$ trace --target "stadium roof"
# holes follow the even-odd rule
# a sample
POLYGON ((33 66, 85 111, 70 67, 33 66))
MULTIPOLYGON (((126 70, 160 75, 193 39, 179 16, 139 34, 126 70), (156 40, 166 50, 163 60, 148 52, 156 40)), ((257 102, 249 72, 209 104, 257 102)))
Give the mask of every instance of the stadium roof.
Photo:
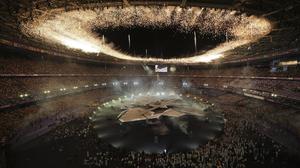
POLYGON ((226 52, 228 56, 216 60, 211 63, 225 63, 238 62, 261 59, 280 56, 287 56, 299 53, 300 41, 300 1, 298 0, 212 0, 193 0, 171 1, 135 1, 125 0, 121 1, 113 0, 16 0, 12 1, 8 0, 0 0, 0 19, 2 24, 0 26, 0 44, 25 49, 31 51, 53 56, 67 57, 92 61, 120 63, 136 63, 131 61, 126 61, 103 54, 95 58, 95 54, 81 52, 77 50, 67 48, 61 45, 48 43, 31 37, 22 33, 21 27, 22 23, 29 22, 53 9, 69 11, 74 10, 81 10, 97 8, 104 8, 110 6, 118 6, 123 7, 139 5, 147 6, 148 5, 174 5, 186 8, 193 6, 206 7, 218 9, 227 9, 240 11, 249 15, 255 15, 259 17, 264 17, 271 21, 273 25, 271 32, 261 38, 257 41, 248 45, 243 45, 226 52))

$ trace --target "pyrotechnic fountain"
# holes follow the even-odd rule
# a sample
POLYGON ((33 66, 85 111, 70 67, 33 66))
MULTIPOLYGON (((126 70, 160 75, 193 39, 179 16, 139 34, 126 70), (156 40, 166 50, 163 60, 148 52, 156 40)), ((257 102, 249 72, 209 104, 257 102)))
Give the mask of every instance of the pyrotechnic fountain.
POLYGON ((128 35, 128 49, 132 48, 131 47, 131 37, 129 33, 128 35))
POLYGON ((194 32, 194 42, 195 52, 197 52, 197 35, 195 31, 194 32))

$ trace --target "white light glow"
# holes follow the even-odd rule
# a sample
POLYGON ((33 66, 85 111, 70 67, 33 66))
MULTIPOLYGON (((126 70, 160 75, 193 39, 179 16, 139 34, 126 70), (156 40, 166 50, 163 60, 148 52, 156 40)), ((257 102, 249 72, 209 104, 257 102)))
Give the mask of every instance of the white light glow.
POLYGON ((134 83, 133 81, 133 85, 135 85, 135 86, 140 84, 138 83, 140 82, 135 81, 134 83))
POLYGON ((79 49, 85 52, 90 53, 96 53, 100 52, 100 50, 99 46, 97 46, 90 42, 79 39, 73 39, 66 37, 56 37, 58 41, 59 41, 63 44, 69 48, 79 49))

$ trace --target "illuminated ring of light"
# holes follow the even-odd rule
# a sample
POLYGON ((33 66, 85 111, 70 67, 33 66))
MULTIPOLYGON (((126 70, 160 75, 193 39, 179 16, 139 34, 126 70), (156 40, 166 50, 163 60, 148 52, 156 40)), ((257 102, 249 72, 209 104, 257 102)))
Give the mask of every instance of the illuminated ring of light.
POLYGON ((66 11, 62 10, 50 10, 45 14, 36 18, 32 21, 22 24, 22 32, 34 38, 51 43, 57 44, 61 44, 69 48, 78 49, 87 53, 102 53, 106 55, 125 60, 149 62, 178 63, 191 63, 208 62, 226 56, 226 52, 240 46, 254 42, 271 32, 272 28, 270 21, 264 18, 255 16, 249 16, 233 10, 193 7, 186 9, 174 6, 132 6, 127 8, 111 7, 103 9, 97 8, 91 9, 66 11), (98 28, 114 28, 121 26, 125 27, 138 26, 147 26, 158 27, 177 26, 179 30, 185 31, 198 30, 197 32, 210 33, 215 35, 226 34, 232 36, 231 40, 220 44, 214 48, 202 54, 184 58, 173 58, 169 59, 157 58, 143 58, 139 56, 134 56, 115 49, 111 44, 107 44, 93 29, 98 28))

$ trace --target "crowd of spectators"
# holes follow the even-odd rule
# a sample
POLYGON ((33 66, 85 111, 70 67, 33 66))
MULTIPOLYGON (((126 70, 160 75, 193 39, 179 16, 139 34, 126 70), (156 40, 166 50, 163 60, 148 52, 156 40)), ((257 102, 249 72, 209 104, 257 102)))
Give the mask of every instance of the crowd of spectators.
POLYGON ((268 76, 277 77, 299 77, 300 75, 300 71, 299 66, 289 67, 287 71, 271 72, 271 67, 269 66, 258 66, 252 65, 254 66, 244 66, 230 67, 226 67, 220 68, 216 67, 208 69, 199 68, 199 70, 197 67, 185 68, 181 70, 179 68, 179 73, 196 75, 207 76, 239 76, 250 77, 254 76, 263 77, 270 77, 268 76))
MULTIPOLYGON (((4 105, 16 103, 22 100, 27 97, 20 97, 26 93, 30 98, 37 97, 45 95, 44 91, 49 91, 53 93, 60 92, 60 89, 72 90, 74 86, 75 87, 79 87, 92 86, 95 84, 107 83, 107 85, 111 85, 114 79, 109 77, 37 77, 39 78, 34 77, 30 78, 27 77, 23 78, 0 78, 0 87, 2 88, 0 91, 0 105, 4 105)), ((193 87, 211 87, 224 89, 228 89, 232 88, 242 90, 253 90, 268 93, 268 95, 274 94, 279 97, 289 98, 295 100, 299 100, 300 94, 300 81, 273 80, 267 79, 243 79, 221 78, 195 78, 191 80, 193 87)), ((181 80, 179 79, 173 80, 171 82, 176 83, 180 86, 181 80)), ((133 82, 131 78, 129 82, 133 82)), ((170 83, 170 80, 167 81, 170 83)))
MULTIPOLYGON (((81 143, 74 146, 78 153, 82 154, 79 159, 82 165, 86 167, 165 167, 263 167, 268 164, 274 167, 293 167, 291 162, 286 154, 287 149, 283 146, 268 137, 262 129, 257 124, 257 120, 275 120, 282 119, 284 114, 282 111, 287 110, 276 107, 268 106, 263 102, 257 103, 259 100, 247 102, 241 101, 236 97, 237 103, 232 102, 223 107, 217 108, 219 104, 215 110, 221 110, 225 114, 226 122, 223 135, 203 146, 189 152, 150 154, 134 151, 129 151, 115 148, 98 138, 88 117, 92 110, 98 106, 97 103, 101 98, 109 96, 110 92, 99 91, 97 92, 91 92, 86 95, 77 95, 74 97, 67 97, 45 103, 20 109, 9 113, 1 113, 1 137, 6 137, 7 141, 12 139, 14 143, 22 140, 25 134, 33 130, 39 130, 44 127, 49 127, 50 121, 56 123, 56 127, 50 127, 53 131, 45 134, 47 141, 52 142, 54 150, 58 152, 63 152, 68 150, 60 143, 68 139, 76 139, 81 143), (88 105, 94 104, 93 108, 81 109, 88 105), (79 113, 74 112, 74 109, 79 109, 79 113), (260 108, 263 104, 264 108, 260 108)), ((214 96, 208 96, 208 101, 214 101, 214 96)), ((222 97, 224 101, 231 98, 222 97)), ((70 158, 74 159, 78 161, 78 158, 70 158)))
MULTIPOLYGON (((70 120, 71 115, 75 118, 81 115, 88 110, 85 108, 89 108, 88 104, 89 105, 93 106, 93 102, 99 100, 103 96, 107 96, 113 94, 106 90, 96 90, 91 92, 87 92, 70 96, 65 96, 51 101, 47 101, 37 104, 11 110, 0 113, 0 135, 1 139, 0 140, 2 144, 9 143, 12 139, 17 137, 17 135, 20 137, 25 134, 29 132, 38 128, 42 128, 43 124, 41 123, 45 122, 47 128, 49 125, 46 123, 50 121, 49 120, 60 122, 61 118, 63 121, 70 120)), ((56 125, 60 123, 56 123, 56 125)))
MULTIPOLYGON (((285 148, 264 135, 259 128, 255 126, 254 118, 243 116, 241 112, 247 109, 234 109, 229 112, 225 112, 225 116, 228 121, 225 126, 224 133, 220 138, 211 141, 206 145, 196 150, 189 152, 178 153, 148 154, 142 152, 126 151, 120 149, 116 149, 98 139, 94 132, 86 114, 74 115, 74 108, 78 105, 81 107, 95 100, 96 96, 88 96, 78 95, 77 99, 72 96, 49 102, 18 109, 10 112, 0 112, 0 130, 1 144, 6 144, 14 138, 14 142, 19 141, 28 131, 42 129, 44 126, 49 127, 49 123, 54 126, 74 120, 76 121, 76 125, 68 124, 57 128, 48 140, 63 140, 68 137, 73 136, 83 140, 86 144, 77 146, 79 151, 85 151, 85 155, 82 160, 82 164, 87 167, 165 167, 247 167, 251 166, 258 167, 268 164, 277 167, 284 167, 280 161, 286 159, 284 155, 285 148)), ((250 90, 256 90, 274 94, 279 97, 282 96, 299 100, 300 94, 300 81, 291 80, 254 79, 232 78, 225 78, 228 76, 283 76, 288 77, 285 73, 271 74, 265 67, 263 72, 256 68, 246 67, 248 68, 235 68, 206 70, 182 69, 178 68, 176 74, 191 74, 207 76, 225 76, 226 77, 209 78, 195 78, 190 80, 193 87, 197 87, 234 88, 250 90)), ((69 89, 74 89, 74 87, 80 87, 91 86, 96 83, 100 84, 114 81, 114 77, 106 77, 4 77, 0 78, 0 105, 3 105, 20 102, 25 98, 20 96, 26 94, 31 98, 38 96, 48 94, 44 91, 59 92, 61 88, 69 89)), ((114 66, 110 67, 107 65, 100 66, 92 65, 89 66, 75 63, 63 63, 55 61, 44 60, 36 60, 24 58, 6 58, 0 57, 0 70, 1 74, 69 74, 117 74, 126 76, 126 74, 147 74, 140 66, 114 66)), ((261 110, 253 111, 252 116, 259 117, 263 120, 272 120, 274 124, 279 120, 283 120, 282 114, 266 113, 267 109, 264 108, 264 114, 261 110)), ((107 89, 95 91, 101 96, 106 96, 110 95, 111 90, 107 89)), ((171 82, 181 84, 181 79, 168 78, 171 82)), ((296 71, 290 75, 297 78, 300 71, 296 71)), ((287 124, 286 128, 295 128, 295 125, 287 124)), ((288 118, 281 122, 289 123, 290 118, 284 117, 288 118)), ((294 132, 299 134, 299 129, 295 129, 294 132)), ((87 109, 83 110, 79 108, 82 111, 88 111, 87 109)))
POLYGON ((300 85, 300 81, 288 80, 282 80, 260 79, 250 79, 230 78, 196 78, 192 80, 192 85, 195 87, 208 87, 224 89, 238 89, 242 91, 252 90, 268 93, 268 95, 277 95, 274 97, 283 97, 292 99, 299 100, 300 96, 300 91, 299 93, 300 85))
MULTIPOLYGON (((224 112, 227 121, 224 130, 224 134, 220 137, 197 149, 187 152, 171 153, 153 154, 149 154, 142 152, 132 151, 128 151, 121 149, 117 149, 104 142, 99 139, 93 130, 93 125, 89 122, 87 117, 80 118, 73 124, 69 124, 56 130, 51 136, 60 141, 68 137, 75 137, 81 139, 84 145, 79 145, 77 151, 85 151, 82 163, 85 167, 134 167, 147 168, 156 167, 160 168, 175 167, 225 167, 263 167, 266 165, 273 167, 293 167, 285 155, 286 148, 266 136, 261 128, 255 124, 254 117, 249 117, 247 113, 239 110, 246 110, 246 108, 227 107, 227 108, 224 112)), ((262 113, 262 110, 248 110, 249 112, 262 113)), ((61 146, 57 146, 57 151, 61 150, 61 146)))
POLYGON ((117 167, 121 166, 128 167, 245 167, 253 164, 262 165, 267 164, 274 165, 279 156, 282 146, 270 141, 263 135, 255 133, 255 128, 245 120, 227 126, 225 130, 225 136, 221 139, 209 142, 208 144, 196 150, 190 152, 170 154, 148 154, 137 152, 124 153, 120 155, 105 151, 104 152, 96 146, 96 150, 89 153, 88 151, 83 164, 89 166, 94 165, 98 167, 117 167), (264 147, 265 144, 268 147, 264 147))
POLYGON ((17 103, 26 100, 30 99, 39 98, 51 95, 58 95, 64 93, 81 90, 79 89, 83 88, 89 88, 99 86, 103 83, 110 81, 106 78, 102 77, 91 77, 87 78, 81 77, 83 78, 77 77, 78 78, 70 77, 46 77, 36 78, 0 78, 0 87, 3 89, 0 89, 0 105, 4 105, 17 103))
MULTIPOLYGON (((15 77, 1 77, 0 82, 0 95, 1 105, 18 101, 19 95, 26 94, 33 96, 41 93, 46 90, 56 90, 62 88, 89 84, 93 82, 105 81, 105 82, 113 80, 115 78, 121 78, 129 75, 143 75, 148 74, 141 65, 111 65, 105 64, 101 65, 87 64, 46 59, 40 58, 20 57, 13 54, 7 54, 9 55, 0 57, 0 70, 1 74, 23 74, 27 75, 42 74, 91 74, 115 74, 120 75, 117 77, 105 77, 101 76, 95 77, 15 77)), ((296 77, 300 75, 299 70, 296 69, 294 73, 271 73, 268 67, 255 67, 248 66, 244 67, 218 68, 206 69, 202 69, 182 67, 178 67, 176 72, 171 73, 174 75, 190 75, 188 74, 213 77, 214 76, 224 76, 221 78, 199 78, 187 79, 193 81, 196 87, 207 83, 210 86, 222 87, 227 86, 235 88, 260 90, 296 99, 300 97, 300 82, 292 80, 251 79, 235 78, 227 78, 227 76, 258 77, 283 76, 286 77, 296 77)), ((180 83, 180 79, 174 81, 180 83)), ((167 80, 172 80, 168 78, 167 80)))
POLYGON ((45 59, 38 57, 21 57, 13 55, 6 56, 0 56, 0 72, 3 74, 101 74, 105 73, 114 74, 146 74, 141 65, 124 65, 100 64, 84 63, 68 62, 64 60, 53 60, 45 59))

